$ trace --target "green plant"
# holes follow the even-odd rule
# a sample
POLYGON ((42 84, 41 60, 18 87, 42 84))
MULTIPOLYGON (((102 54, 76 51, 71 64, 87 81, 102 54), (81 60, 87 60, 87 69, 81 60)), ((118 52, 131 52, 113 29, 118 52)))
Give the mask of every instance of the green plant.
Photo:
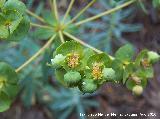
MULTIPOLYGON (((98 89, 101 85, 107 82, 120 83, 126 84, 126 87, 131 90, 136 94, 141 94, 143 90, 139 90, 141 86, 141 89, 145 88, 148 79, 153 77, 153 70, 152 66, 153 62, 158 61, 160 56, 156 53, 145 50, 141 52, 135 60, 133 60, 134 55, 134 51, 132 45, 126 45, 122 47, 115 53, 115 58, 97 49, 77 38, 73 35, 80 25, 92 21, 101 17, 112 13, 130 5, 133 3, 137 2, 137 0, 130 0, 111 9, 99 14, 81 21, 74 23, 78 17, 82 15, 96 0, 93 0, 72 19, 69 18, 69 13, 72 7, 75 0, 71 0, 70 4, 63 18, 60 17, 57 10, 57 5, 56 0, 50 0, 50 2, 52 13, 49 18, 43 18, 28 10, 26 8, 24 4, 18 0, 2 0, 0 3, 0 39, 8 41, 19 41, 24 38, 27 33, 29 29, 29 26, 33 27, 37 27, 44 30, 36 32, 39 33, 44 31, 48 34, 44 38, 51 37, 42 48, 35 54, 23 64, 15 70, 12 67, 5 63, 1 62, 0 65, 0 112, 7 110, 10 106, 16 96, 18 92, 18 88, 20 85, 17 74, 18 73, 27 66, 41 54, 52 44, 53 40, 55 40, 55 44, 59 46, 53 54, 53 58, 48 66, 56 68, 56 76, 59 81, 65 86, 70 87, 78 87, 84 93, 92 93, 98 89), (34 17, 40 21, 43 25, 31 22, 30 22, 26 14, 26 13, 34 17), (88 49, 84 48, 83 46, 90 48, 88 49), (138 85, 138 91, 136 90, 138 85)), ((40 86, 41 84, 37 83, 36 85, 40 86)))

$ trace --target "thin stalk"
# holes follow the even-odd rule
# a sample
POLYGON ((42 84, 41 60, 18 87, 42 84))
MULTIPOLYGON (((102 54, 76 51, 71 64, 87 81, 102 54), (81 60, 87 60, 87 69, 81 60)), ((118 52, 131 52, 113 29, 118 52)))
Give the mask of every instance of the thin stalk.
POLYGON ((54 7, 52 1, 53 0, 49 0, 49 3, 52 11, 54 11, 54 7))
POLYGON ((35 18, 43 23, 46 23, 44 19, 41 17, 32 12, 28 10, 26 10, 27 13, 32 16, 35 17, 35 18))
POLYGON ((80 16, 92 5, 96 2, 96 0, 92 0, 89 4, 78 13, 72 20, 67 23, 67 25, 71 24, 72 23, 80 16))
POLYGON ((59 36, 62 43, 64 43, 65 42, 62 31, 57 32, 59 33, 59 36))
POLYGON ((46 25, 42 25, 34 23, 31 22, 30 25, 34 27, 37 27, 47 29, 54 29, 51 27, 46 25))
POLYGON ((54 14, 57 21, 58 23, 59 18, 57 6, 57 1, 55 0, 53 0, 53 2, 54 14))
POLYGON ((86 19, 78 22, 74 24, 77 26, 78 26, 87 22, 89 22, 97 19, 103 16, 110 14, 119 10, 128 6, 137 1, 138 0, 131 0, 127 2, 112 9, 106 11, 97 15, 86 19))
MULTIPOLYGON (((73 40, 77 41, 78 42, 84 46, 89 48, 98 53, 99 54, 104 52, 100 50, 99 50, 92 46, 79 39, 67 32, 63 31, 64 35, 65 35, 73 40)), ((109 56, 113 61, 114 58, 114 56, 113 58, 110 54, 109 56)))
POLYGON ((50 46, 54 39, 55 39, 56 35, 53 35, 43 47, 35 54, 23 64, 15 70, 17 73, 19 72, 28 65, 34 60, 41 54, 50 46))
POLYGON ((72 8, 75 1, 76 0, 71 0, 71 1, 67 10, 63 18, 62 23, 64 23, 64 22, 68 16, 72 8))
POLYGON ((104 53, 102 51, 97 49, 90 45, 79 39, 67 32, 63 31, 64 35, 65 35, 70 38, 78 42, 84 46, 85 46, 89 48, 98 53, 104 53))

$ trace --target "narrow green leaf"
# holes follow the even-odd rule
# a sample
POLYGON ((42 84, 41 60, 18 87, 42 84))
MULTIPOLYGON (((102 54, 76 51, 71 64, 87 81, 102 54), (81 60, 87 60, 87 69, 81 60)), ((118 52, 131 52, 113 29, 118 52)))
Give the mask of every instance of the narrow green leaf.
POLYGON ((115 54, 115 58, 120 60, 124 62, 125 63, 126 62, 130 62, 132 59, 134 55, 134 49, 132 45, 128 44, 126 45, 125 45, 118 49, 118 50, 115 54))
POLYGON ((3 112, 9 109, 11 104, 11 100, 9 98, 5 93, 1 92, 0 93, 0 112, 3 112))
POLYGON ((26 15, 25 14, 22 20, 17 28, 13 33, 13 34, 10 35, 7 39, 11 41, 19 41, 23 39, 27 34, 29 30, 30 26, 30 20, 28 16, 26 15))

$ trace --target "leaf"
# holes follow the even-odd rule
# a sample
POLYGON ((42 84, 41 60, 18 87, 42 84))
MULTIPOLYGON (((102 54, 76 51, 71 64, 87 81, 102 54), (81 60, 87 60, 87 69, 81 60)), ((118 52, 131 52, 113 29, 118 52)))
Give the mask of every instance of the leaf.
POLYGON ((0 8, 3 7, 3 6, 6 1, 7 0, 1 0, 0 3, 0 8))
POLYGON ((49 29, 45 29, 41 28, 42 29, 38 29, 33 32, 33 35, 34 39, 39 39, 46 40, 51 37, 54 33, 54 31, 49 29))
POLYGON ((134 55, 134 50, 132 45, 128 44, 126 45, 125 45, 118 49, 116 53, 115 54, 115 58, 120 60, 124 62, 125 63, 126 62, 130 62, 132 59, 134 55))
POLYGON ((49 24, 53 26, 57 25, 56 24, 56 21, 51 11, 47 10, 44 10, 42 13, 42 15, 45 21, 49 24))
POLYGON ((3 62, 0 62, 0 112, 7 110, 10 106, 11 102, 15 99, 15 97, 17 94, 19 90, 18 79, 18 77, 16 73, 13 68, 9 65, 3 62))
POLYGON ((67 87, 67 84, 64 80, 64 74, 66 74, 66 71, 65 70, 61 68, 62 69, 56 69, 55 72, 56 79, 64 86, 67 87))
POLYGON ((142 59, 147 57, 147 54, 148 50, 142 50, 138 55, 135 61, 135 64, 138 66, 140 66, 142 59))
POLYGON ((5 93, 1 92, 0 93, 0 112, 3 112, 9 109, 11 104, 11 100, 9 98, 5 93))
POLYGON ((154 76, 154 72, 153 67, 150 67, 146 68, 139 68, 138 72, 137 70, 137 75, 141 76, 139 77, 148 78, 153 78, 154 76))
POLYGON ((4 33, 0 33, 2 36, 0 36, 0 38, 6 38, 15 31, 18 26, 23 18, 22 16, 21 16, 17 13, 13 11, 7 11, 3 14, 0 14, 0 31, 4 31, 4 33))
POLYGON ((77 42, 73 41, 69 41, 67 42, 66 42, 59 46, 56 50, 56 54, 61 54, 65 56, 66 55, 72 53, 79 53, 81 56, 83 52, 83 48, 82 45, 81 45, 77 42))
POLYGON ((88 65, 91 69, 93 65, 93 63, 94 63, 98 62, 96 63, 102 63, 107 67, 111 66, 111 60, 107 54, 103 53, 99 54, 97 54, 90 56, 87 62, 88 65))
POLYGON ((132 63, 131 63, 127 65, 124 70, 123 75, 123 84, 125 84, 125 83, 129 77, 130 75, 134 73, 136 69, 135 70, 135 65, 132 63))
POLYGON ((121 61, 117 59, 113 60, 111 68, 112 67, 116 73, 116 79, 117 81, 121 81, 123 78, 123 74, 124 70, 122 61, 121 61))
POLYGON ((15 96, 18 91, 19 86, 18 83, 19 80, 17 75, 14 69, 9 65, 3 62, 0 62, 0 81, 4 81, 4 86, 1 87, 0 92, 1 90, 8 93, 6 94, 11 98, 16 98, 13 96, 15 96), (15 95, 11 95, 14 93, 15 95), (9 90, 11 91, 8 91, 9 90))
MULTIPOLYGON (((138 85, 134 82, 136 81, 131 80, 127 80, 126 85, 126 87, 130 90, 132 90, 134 86, 138 85)), ((147 83, 147 79, 143 79, 142 78, 140 86, 141 85, 144 89, 146 87, 147 83)))
POLYGON ((8 37, 9 33, 5 26, 0 25, 0 39, 6 39, 8 37))
POLYGON ((17 28, 13 33, 13 34, 10 35, 8 39, 8 40, 13 41, 19 41, 23 39, 27 34, 29 30, 30 26, 30 20, 28 16, 26 15, 25 14, 22 20, 17 28))
POLYGON ((85 50, 84 48, 82 63, 83 61, 83 65, 86 66, 87 64, 87 60, 88 62, 89 57, 95 54, 94 51, 88 48, 86 48, 85 50))
POLYGON ((8 0, 4 5, 3 9, 5 10, 3 11, 13 11, 17 12, 22 15, 23 14, 25 13, 26 9, 26 7, 24 3, 18 0, 8 0))

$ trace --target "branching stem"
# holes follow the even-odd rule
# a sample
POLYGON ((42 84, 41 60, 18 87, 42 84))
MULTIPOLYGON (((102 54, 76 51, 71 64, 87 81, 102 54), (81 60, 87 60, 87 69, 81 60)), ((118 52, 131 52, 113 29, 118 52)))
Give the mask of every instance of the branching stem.
POLYGON ((90 45, 79 39, 67 32, 63 31, 64 35, 65 35, 70 38, 78 42, 84 46, 88 47, 89 48, 98 53, 103 53, 103 52, 97 49, 90 45))
POLYGON ((67 25, 71 24, 72 23, 80 16, 92 5, 96 2, 96 0, 92 0, 89 4, 78 13, 72 20, 67 23, 67 25))
POLYGON ((46 25, 42 25, 34 23, 31 22, 30 25, 34 27, 37 27, 47 29, 54 29, 51 27, 46 25))
POLYGON ((133 3, 137 1, 138 0, 131 0, 127 2, 112 9, 106 11, 97 15, 86 19, 78 22, 74 24, 77 26, 84 24, 84 23, 92 21, 104 16, 110 14, 119 10, 128 6, 133 3))
POLYGON ((67 10, 62 21, 62 23, 65 21, 69 14, 72 8, 75 1, 76 0, 71 0, 71 1, 67 10))
POLYGON ((57 32, 59 33, 59 36, 62 43, 66 43, 65 42, 62 31, 57 32))
POLYGON ((32 12, 28 10, 26 10, 27 13, 32 16, 35 17, 35 18, 43 23, 46 23, 44 19, 41 17, 32 12))
MULTIPOLYGON (((100 53, 99 54, 104 52, 100 50, 99 50, 92 46, 79 39, 67 32, 63 31, 64 35, 65 35, 73 40, 77 41, 78 42, 84 46, 89 48, 96 52, 96 53, 100 53)), ((112 59, 113 59, 115 58, 110 55, 108 56, 112 59)))
POLYGON ((54 11, 53 11, 56 19, 58 23, 59 18, 57 6, 57 1, 55 0, 53 0, 53 5, 54 11))

